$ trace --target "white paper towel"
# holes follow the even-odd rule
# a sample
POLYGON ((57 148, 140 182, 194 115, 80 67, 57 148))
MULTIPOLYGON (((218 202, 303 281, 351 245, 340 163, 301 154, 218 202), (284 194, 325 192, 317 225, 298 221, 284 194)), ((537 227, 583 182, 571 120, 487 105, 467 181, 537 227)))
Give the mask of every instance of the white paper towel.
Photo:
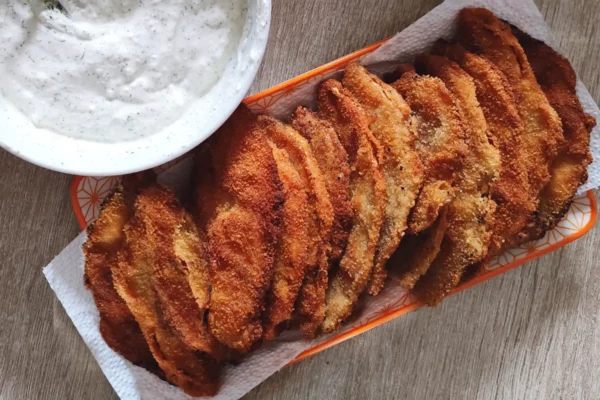
MULTIPOLYGON (((99 332, 99 316, 91 294, 83 285, 84 260, 81 247, 86 238, 83 232, 57 256, 44 270, 47 280, 114 389, 122 399, 190 399, 181 390, 162 381, 140 368, 134 366, 115 353, 106 345, 99 332)), ((384 71, 392 63, 410 61, 413 56, 428 49, 431 44, 440 37, 449 38, 452 34, 454 18, 458 10, 466 6, 480 6, 489 8, 498 15, 531 35, 552 45, 551 33, 532 0, 448 0, 387 42, 379 49, 363 58, 363 63, 379 71, 384 71)), ((238 399, 292 360, 305 349, 312 347, 315 343, 300 339, 296 333, 288 332, 276 341, 254 353, 240 365, 227 367, 224 372, 222 388, 214 399, 238 399)), ((377 297, 369 299, 362 310, 349 325, 361 324, 381 311, 398 303, 401 289, 391 284, 377 297)), ((161 175, 160 180, 179 191, 185 184, 189 166, 185 161, 161 175)), ((307 85, 281 109, 281 113, 300 104, 310 104, 317 82, 312 85, 307 85)), ((582 83, 578 82, 578 94, 585 110, 600 120, 600 111, 582 83)), ((590 179, 580 191, 598 187, 600 182, 600 164, 596 161, 589 167, 590 179)), ((600 126, 592 132, 592 152, 595 160, 600 159, 600 126)), ((327 337, 317 339, 323 341, 327 337)))

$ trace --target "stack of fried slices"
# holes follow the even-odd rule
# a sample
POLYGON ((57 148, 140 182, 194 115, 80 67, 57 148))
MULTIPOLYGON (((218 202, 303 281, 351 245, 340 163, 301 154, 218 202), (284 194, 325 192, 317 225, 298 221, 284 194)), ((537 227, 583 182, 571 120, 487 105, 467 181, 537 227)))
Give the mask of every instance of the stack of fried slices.
POLYGON ((383 289, 388 273, 428 305, 438 305, 460 282, 480 274, 494 257, 505 250, 541 236, 554 227, 568 209, 575 191, 587 178, 590 132, 596 121, 584 113, 575 93, 576 77, 568 61, 545 44, 530 37, 498 19, 486 9, 467 8, 459 12, 455 42, 437 42, 429 53, 418 56, 412 65, 401 65, 385 82, 356 63, 348 65, 341 81, 329 80, 319 85, 316 111, 299 107, 286 123, 265 115, 255 115, 242 105, 216 134, 197 149, 193 199, 186 211, 171 192, 146 175, 128 176, 105 202, 99 218, 88 230, 85 277, 101 315, 100 331, 110 347, 130 361, 154 373, 193 396, 212 395, 218 392, 220 369, 226 362, 240 362, 245 354, 288 329, 299 329, 308 338, 335 331, 352 313, 361 295, 376 295, 383 289))

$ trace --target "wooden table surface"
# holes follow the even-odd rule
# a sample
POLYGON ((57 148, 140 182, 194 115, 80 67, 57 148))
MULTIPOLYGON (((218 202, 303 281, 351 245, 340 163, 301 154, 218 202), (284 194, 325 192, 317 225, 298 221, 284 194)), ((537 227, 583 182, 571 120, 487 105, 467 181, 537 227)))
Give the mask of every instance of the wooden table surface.
MULTIPOLYGON (((450 399, 600 399, 600 228, 596 228, 582 239, 544 257, 446 300, 439 308, 421 310, 388 323, 293 366, 284 368, 249 394, 247 399, 450 399)), ((72 177, 37 168, 0 149, 0 399, 110 399, 116 396, 45 280, 40 270, 80 231, 70 206, 69 185, 72 177)), ((435 0, 274 0, 272 29, 266 55, 252 92, 259 91, 395 33, 407 26, 439 3, 435 0)), ((600 28, 600 0, 536 0, 564 52, 598 103, 600 99, 600 28)))

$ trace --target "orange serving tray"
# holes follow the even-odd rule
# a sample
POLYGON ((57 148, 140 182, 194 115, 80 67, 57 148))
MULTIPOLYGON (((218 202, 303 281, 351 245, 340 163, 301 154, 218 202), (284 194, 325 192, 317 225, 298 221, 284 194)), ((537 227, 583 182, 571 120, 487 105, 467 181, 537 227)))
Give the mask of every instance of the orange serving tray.
MULTIPOLYGON (((510 270, 561 247, 581 237, 593 227, 597 219, 597 205, 592 190, 575 198, 569 212, 556 228, 541 239, 508 251, 491 264, 487 272, 455 289, 452 294, 456 293, 510 270)), ((341 331, 318 339, 315 345, 302 353, 289 364, 294 363, 406 313, 417 309, 422 306, 410 292, 399 287, 392 279, 386 290, 394 290, 394 300, 386 303, 375 313, 360 316, 344 326, 341 331)), ((314 85, 341 70, 350 62, 372 52, 384 43, 386 39, 282 83, 264 91, 248 97, 243 101, 255 112, 268 112, 279 103, 292 99, 295 92, 308 85, 314 85)), ((89 177, 75 176, 71 186, 71 196, 73 208, 82 229, 96 218, 102 201, 116 185, 118 177, 89 177)), ((157 173, 163 172, 188 156, 184 155, 178 159, 156 168, 157 173)))

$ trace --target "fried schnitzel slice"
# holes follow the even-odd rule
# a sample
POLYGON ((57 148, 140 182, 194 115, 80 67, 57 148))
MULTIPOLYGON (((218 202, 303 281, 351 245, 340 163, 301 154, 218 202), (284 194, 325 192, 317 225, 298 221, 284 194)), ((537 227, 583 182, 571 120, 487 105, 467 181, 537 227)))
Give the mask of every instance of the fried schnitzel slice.
POLYGON ((352 63, 347 66, 342 82, 344 86, 367 112, 375 116, 369 128, 384 149, 381 167, 386 180, 387 196, 386 212, 375 256, 374 265, 368 289, 371 295, 377 295, 383 287, 387 275, 385 269, 386 262, 397 248, 405 232, 409 214, 414 205, 422 184, 423 174, 423 166, 415 148, 415 134, 409 128, 410 108, 399 93, 357 63, 352 63))
POLYGON ((118 255, 118 262, 111 266, 116 290, 125 301, 138 323, 156 361, 165 374, 167 380, 181 388, 188 394, 193 396, 214 395, 218 388, 220 368, 216 360, 204 352, 199 352, 184 343, 175 329, 169 325, 165 319, 167 313, 159 296, 155 276, 155 270, 161 261, 160 249, 156 247, 156 233, 148 223, 150 219, 147 214, 146 201, 152 201, 145 198, 156 189, 152 187, 149 192, 142 191, 136 200, 134 208, 134 215, 124 228, 126 239, 125 245, 118 255))
POLYGON ((456 63, 472 77, 476 88, 477 97, 487 123, 489 136, 493 144, 499 151, 501 164, 498 178, 490 189, 491 199, 497 204, 493 220, 490 224, 491 237, 487 255, 483 263, 478 266, 479 270, 504 249, 518 243, 521 239, 519 235, 527 225, 535 208, 536 198, 530 189, 527 174, 527 152, 520 151, 523 147, 522 140, 523 125, 514 100, 502 74, 491 62, 466 50, 458 44, 449 44, 439 41, 432 51, 437 54, 444 54, 456 63))
POLYGON ((490 188, 490 184, 496 180, 499 174, 500 164, 500 154, 490 141, 487 122, 477 97, 476 87, 472 77, 457 64, 444 56, 426 54, 416 57, 415 64, 418 71, 441 79, 444 84, 454 97, 456 106, 462 119, 462 125, 465 132, 465 142, 467 146, 467 150, 463 166, 457 174, 457 184, 460 192, 468 191, 476 192, 479 197, 486 195, 490 188))
POLYGON ((322 253, 318 253, 317 266, 308 271, 302 284, 295 307, 297 318, 299 323, 299 327, 305 338, 310 339, 315 338, 319 333, 320 327, 325 317, 325 309, 326 293, 329 281, 328 272, 329 265, 327 256, 322 253))
POLYGON ((290 126, 268 116, 260 116, 257 123, 265 132, 273 152, 282 184, 285 198, 282 213, 282 231, 275 262, 275 271, 269 294, 265 326, 265 338, 273 340, 280 332, 284 323, 290 320, 305 274, 309 280, 304 287, 303 296, 298 299, 298 311, 303 320, 300 326, 307 336, 313 337, 324 316, 325 290, 327 286, 328 255, 330 247, 329 240, 333 217, 333 210, 328 196, 324 178, 312 153, 308 141, 290 126))
POLYGON ((566 142, 550 168, 550 181, 542 191, 536 219, 536 226, 530 234, 532 238, 540 238, 549 230, 553 229, 569 209, 574 195, 579 187, 587 181, 587 168, 592 160, 590 149, 590 134, 596 123, 595 119, 584 112, 576 93, 576 74, 568 60, 544 43, 512 27, 528 59, 537 80, 548 100, 562 121, 563 133, 566 142))
POLYGON ((351 168, 350 183, 350 191, 351 203, 354 211, 353 224, 345 251, 338 268, 331 277, 326 297, 325 318, 321 328, 324 333, 331 333, 349 316, 360 295, 366 287, 371 274, 376 249, 385 212, 386 198, 386 188, 385 179, 378 163, 381 158, 381 147, 369 129, 369 120, 365 112, 338 80, 328 80, 321 85, 318 94, 318 105, 319 115, 331 123, 348 155, 351 168))
POLYGON ((448 225, 447 213, 448 204, 440 210, 439 215, 435 222, 429 228, 417 235, 406 235, 402 241, 398 249, 391 258, 389 262, 393 265, 392 274, 401 286, 411 290, 420 278, 427 272, 433 262, 439 254, 448 225))
POLYGON ((439 254, 426 273, 415 287, 417 294, 424 303, 435 306, 453 289, 458 285, 467 267, 479 262, 486 256, 490 240, 490 220, 495 209, 495 202, 489 198, 490 185, 497 179, 500 166, 500 152, 489 142, 487 123, 477 98, 475 85, 472 78, 459 66, 445 57, 434 55, 421 55, 414 61, 418 71, 440 78, 453 95, 466 133, 466 142, 468 150, 463 167, 458 173, 456 178, 457 194, 448 207, 447 222, 448 226, 439 254))
POLYGON ((273 276, 274 259, 278 238, 283 194, 276 163, 264 129, 258 126, 257 117, 243 104, 222 127, 201 146, 196 156, 195 183, 195 202, 200 229, 206 233, 210 259, 209 266, 212 284, 211 300, 208 321, 212 333, 222 343, 233 349, 243 352, 249 351, 253 343, 260 339, 263 334, 261 315, 265 307, 266 296, 273 276))
POLYGON ((125 302, 119 295, 114 287, 111 266, 117 263, 117 255, 126 239, 123 229, 132 214, 131 205, 125 198, 122 188, 119 188, 105 199, 102 205, 100 213, 96 221, 87 228, 87 239, 83 247, 85 259, 85 285, 92 293, 100 315, 100 333, 108 345, 116 352, 134 364, 144 368, 158 375, 162 375, 138 324, 125 302))
POLYGON ((455 194, 454 185, 456 174, 462 167, 463 161, 467 150, 464 141, 464 134, 453 98, 440 79, 427 76, 419 76, 411 66, 402 66, 403 75, 391 85, 402 95, 411 109, 413 130, 417 133, 416 149, 422 160, 424 171, 423 187, 409 218, 408 229, 411 234, 419 233, 431 226, 438 216, 440 209, 449 204, 455 194))
POLYGON ((144 242, 155 254, 153 272, 154 284, 162 316, 167 324, 175 330, 184 344, 191 349, 206 353, 221 361, 226 355, 225 349, 210 333, 205 319, 210 299, 210 278, 205 250, 196 227, 191 217, 181 206, 171 191, 159 185, 152 185, 141 192, 136 198, 136 218, 143 223, 147 232, 144 242))
MULTIPOLYGON (((289 154, 285 137, 283 143, 272 140, 269 140, 278 169, 280 179, 283 185, 283 191, 285 198, 282 211, 281 236, 275 258, 274 273, 267 300, 267 306, 265 312, 264 338, 270 341, 278 336, 283 324, 290 320, 295 302, 307 269, 307 261, 309 242, 309 219, 312 217, 308 209, 308 200, 309 194, 306 188, 307 183, 301 175, 300 167, 293 154, 289 154)), ((270 130, 283 129, 273 121, 274 127, 270 130)), ((284 136, 283 132, 278 134, 284 136)))
POLYGON ((508 25, 499 19, 489 10, 482 8, 465 8, 460 11, 457 20, 459 42, 467 49, 481 55, 496 65, 506 78, 508 85, 514 96, 516 105, 523 124, 521 152, 526 154, 525 160, 527 167, 531 194, 538 199, 541 191, 550 180, 550 167, 564 141, 561 121, 556 112, 551 106, 536 80, 535 76, 524 52, 508 25))
POLYGON ((325 179, 327 191, 335 215, 331 232, 331 248, 329 256, 331 263, 338 261, 343 254, 352 225, 353 210, 350 203, 349 190, 350 168, 347 154, 340 142, 335 131, 330 123, 320 118, 313 112, 303 107, 299 107, 292 118, 292 126, 304 137, 308 140, 313 154, 325 179))
POLYGON ((298 107, 292 119, 292 126, 304 137, 308 140, 313 154, 323 175, 329 199, 333 209, 333 219, 330 234, 329 255, 325 254, 319 255, 326 260, 326 264, 321 257, 319 267, 307 272, 296 306, 296 312, 300 320, 300 328, 306 337, 310 338, 316 335, 325 315, 325 297, 328 284, 328 270, 339 261, 345 249, 352 224, 352 209, 349 196, 349 188, 350 168, 347 155, 339 140, 335 131, 331 125, 311 111, 303 107, 298 107))
POLYGON ((455 196, 456 179, 462 168, 467 150, 461 118, 453 97, 440 79, 429 76, 418 75, 411 66, 404 66, 400 69, 406 71, 392 86, 402 94, 412 109, 413 128, 417 134, 416 148, 423 162, 425 174, 424 184, 409 220, 409 229, 413 235, 422 232, 433 226, 423 240, 427 243, 416 255, 411 257, 397 273, 398 280, 403 287, 412 288, 417 280, 428 270, 439 249, 439 239, 442 238, 447 226, 445 221, 435 222, 439 219, 441 211, 448 206, 455 196))

